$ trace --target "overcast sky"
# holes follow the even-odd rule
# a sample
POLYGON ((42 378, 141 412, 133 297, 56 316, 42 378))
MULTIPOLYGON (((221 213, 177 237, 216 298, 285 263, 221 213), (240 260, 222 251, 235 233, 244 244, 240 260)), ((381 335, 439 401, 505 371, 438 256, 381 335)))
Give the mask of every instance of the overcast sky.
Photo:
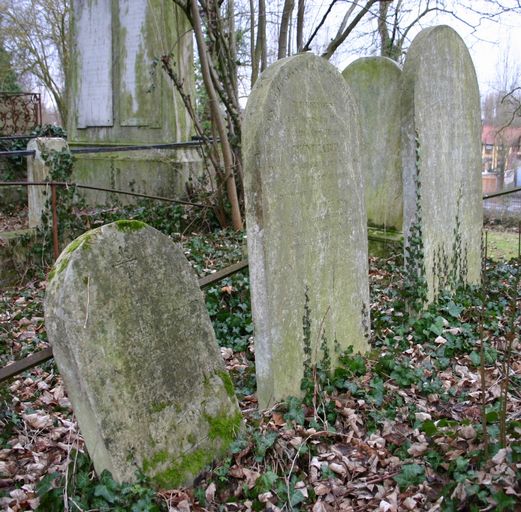
MULTIPOLYGON (((408 44, 421 29, 432 25, 446 24, 455 29, 463 38, 469 49, 475 65, 482 95, 488 91, 493 90, 504 67, 501 62, 508 53, 510 75, 518 75, 517 83, 521 85, 521 23, 521 8, 517 7, 517 13, 509 13, 493 20, 487 19, 474 14, 467 9, 458 6, 462 1, 446 0, 446 7, 450 10, 454 9, 456 15, 460 17, 461 21, 452 16, 443 14, 427 17, 410 32, 408 44), (468 24, 472 25, 476 29, 470 28, 468 24)), ((363 56, 370 55, 375 52, 375 47, 367 38, 358 40, 355 35, 350 36, 331 60, 341 71, 354 59, 363 56)), ((310 8, 306 18, 307 29, 311 31, 313 26, 320 20, 321 15, 329 4, 331 0, 317 0, 310 2, 310 8)), ((330 28, 322 31, 323 44, 335 35, 336 29, 335 22, 339 23, 346 9, 346 2, 338 2, 331 18, 330 28)), ((467 5, 471 5, 475 9, 490 10, 490 6, 484 0, 468 0, 467 5)), ((499 0, 502 5, 510 6, 519 5, 518 0, 499 0)), ((358 30, 358 34, 370 31, 366 24, 365 29, 358 30)))

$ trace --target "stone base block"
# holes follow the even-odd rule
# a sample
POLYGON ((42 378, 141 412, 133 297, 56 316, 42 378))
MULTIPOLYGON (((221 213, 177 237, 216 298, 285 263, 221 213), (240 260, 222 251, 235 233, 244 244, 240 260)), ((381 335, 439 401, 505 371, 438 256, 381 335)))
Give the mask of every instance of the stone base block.
MULTIPOLYGON (((195 150, 155 150, 103 153, 76 154, 72 179, 75 183, 99 187, 174 198, 184 195, 186 190, 186 185, 190 180, 196 184, 203 176, 203 168, 201 159, 195 150)), ((140 198, 125 195, 93 190, 82 190, 83 195, 89 205, 93 206, 118 202, 122 204, 133 204, 140 198)))
POLYGON ((403 251, 403 233, 395 231, 380 229, 382 228, 368 227, 368 240, 369 256, 388 257, 397 252, 403 251))

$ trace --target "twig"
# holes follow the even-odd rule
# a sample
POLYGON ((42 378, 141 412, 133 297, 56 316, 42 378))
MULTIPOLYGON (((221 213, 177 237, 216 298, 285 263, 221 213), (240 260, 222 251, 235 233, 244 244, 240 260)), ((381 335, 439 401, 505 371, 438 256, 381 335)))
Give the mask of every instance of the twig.
POLYGON ((85 320, 83 328, 86 329, 89 316, 90 295, 90 276, 91 275, 87 276, 87 296, 86 315, 85 320))

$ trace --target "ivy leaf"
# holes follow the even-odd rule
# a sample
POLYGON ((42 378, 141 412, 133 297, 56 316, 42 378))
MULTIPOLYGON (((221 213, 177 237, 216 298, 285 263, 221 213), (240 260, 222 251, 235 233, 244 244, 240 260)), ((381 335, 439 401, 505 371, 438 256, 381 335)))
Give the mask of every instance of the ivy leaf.
POLYGON ((403 466, 400 473, 393 478, 398 484, 401 490, 402 490, 410 486, 418 485, 420 483, 424 480, 424 467, 418 464, 407 464, 403 466))
POLYGON ((94 496, 103 498, 106 502, 111 504, 115 503, 115 502, 117 498, 115 494, 105 485, 101 484, 96 486, 94 492, 94 496))
POLYGON ((258 462, 262 462, 265 456, 268 449, 272 447, 278 437, 278 433, 274 431, 269 431, 264 435, 260 435, 255 432, 254 436, 256 444, 255 450, 256 454, 255 458, 258 462))
POLYGON ((474 365, 477 367, 480 365, 480 356, 476 351, 472 351, 469 355, 469 357, 474 365))
POLYGON ((456 304, 452 301, 450 301, 447 307, 447 312, 454 318, 459 318, 460 315, 463 309, 462 307, 456 304))
POLYGON ((437 433, 438 429, 435 423, 431 420, 427 420, 422 423, 422 427, 421 428, 428 436, 432 436, 437 433))
POLYGON ((291 494, 290 501, 290 503, 292 507, 297 505, 301 503, 306 499, 302 492, 299 490, 294 490, 291 494))
POLYGON ((517 503, 515 499, 511 496, 507 495, 502 490, 492 495, 492 496, 496 503, 498 511, 509 510, 514 510, 514 507, 517 503))

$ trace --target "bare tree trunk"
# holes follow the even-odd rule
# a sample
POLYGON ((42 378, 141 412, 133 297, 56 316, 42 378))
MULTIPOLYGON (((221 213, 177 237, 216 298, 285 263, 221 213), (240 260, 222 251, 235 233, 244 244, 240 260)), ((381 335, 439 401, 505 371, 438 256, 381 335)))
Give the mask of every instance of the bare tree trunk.
POLYGON ((230 65, 231 79, 233 90, 236 91, 238 90, 237 83, 237 50, 236 46, 235 23, 235 9, 234 0, 228 0, 227 7, 227 19, 228 33, 230 53, 230 65))
POLYGON ((231 206, 232 224, 234 229, 241 230, 243 226, 239 205, 233 165, 233 155, 227 133, 224 119, 220 110, 217 96, 212 79, 209 65, 207 49, 202 28, 201 20, 196 0, 190 0, 190 11, 200 60, 202 76, 208 95, 212 118, 218 131, 223 155, 225 172, 225 179, 227 194, 231 206))
POLYGON ((266 25, 266 9, 265 0, 259 0, 259 21, 258 36, 257 45, 260 49, 261 57, 261 61, 260 72, 262 73, 267 67, 267 48, 266 25))
POLYGON ((303 48, 303 42, 304 20, 305 4, 305 0, 298 0, 297 17, 297 36, 296 34, 297 42, 297 52, 301 52, 303 48))
POLYGON ((288 46, 288 34, 289 24, 294 6, 294 0, 285 0, 283 10, 280 28, 278 44, 278 60, 287 56, 288 46))
MULTIPOLYGON (((258 23, 256 41, 255 45, 252 44, 252 64, 251 87, 255 84, 259 75, 267 66, 266 30, 266 17, 265 0, 258 0, 258 23)), ((254 25, 254 0, 250 0, 251 18, 252 27, 251 32, 252 41, 253 41, 254 25)))
POLYGON ((392 41, 390 39, 388 30, 387 25, 387 18, 389 6, 388 2, 380 2, 379 10, 378 25, 378 33, 380 38, 381 52, 381 56, 389 56, 389 50, 392 45, 392 41))
POLYGON ((250 48, 251 70, 251 74, 250 87, 252 88, 257 79, 259 73, 260 55, 258 56, 257 49, 255 43, 255 5, 254 0, 249 0, 250 16, 250 48))

